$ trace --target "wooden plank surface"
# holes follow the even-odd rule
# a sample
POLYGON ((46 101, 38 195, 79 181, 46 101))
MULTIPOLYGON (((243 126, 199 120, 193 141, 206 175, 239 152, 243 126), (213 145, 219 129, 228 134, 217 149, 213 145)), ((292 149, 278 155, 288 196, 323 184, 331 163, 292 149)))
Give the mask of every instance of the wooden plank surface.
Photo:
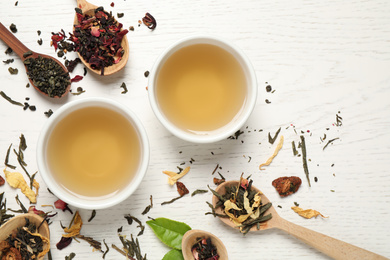
MULTIPOLYGON (((149 169, 139 189, 125 202, 111 208, 97 211, 96 219, 87 223, 92 211, 78 209, 84 221, 82 234, 107 243, 120 245, 116 230, 123 225, 124 235, 137 234, 139 230, 134 224, 129 226, 123 216, 130 213, 145 222, 150 217, 165 217, 185 222, 195 229, 202 229, 217 235, 227 247, 230 259, 328 259, 324 255, 281 231, 270 231, 242 235, 206 213, 209 209, 205 201, 211 201, 211 193, 185 197, 170 205, 161 206, 162 202, 177 196, 176 188, 168 186, 163 170, 176 170, 177 166, 191 166, 191 172, 181 180, 191 191, 213 185, 211 173, 218 163, 222 168, 218 171, 228 179, 238 179, 242 172, 246 175, 252 174, 255 185, 266 194, 282 217, 292 222, 390 258, 388 223, 390 219, 390 69, 390 1, 349 1, 250 0, 148 1, 114 0, 115 6, 111 7, 109 1, 95 0, 92 4, 103 5, 115 14, 124 12, 124 17, 119 19, 125 27, 134 26, 136 31, 129 32, 130 58, 125 69, 113 77, 103 78, 90 73, 81 81, 72 85, 74 91, 79 85, 87 91, 83 94, 58 100, 51 100, 42 96, 32 88, 25 87, 28 82, 22 62, 13 54, 5 55, 6 45, 0 40, 0 60, 14 58, 15 62, 9 65, 0 64, 0 89, 15 100, 22 101, 29 97, 29 104, 37 107, 36 112, 26 111, 0 98, 0 158, 4 157, 10 144, 17 146, 21 132, 26 136, 28 147, 24 155, 31 173, 37 170, 35 149, 40 131, 47 119, 44 112, 51 108, 54 112, 66 102, 87 97, 107 97, 125 104, 139 116, 149 136, 151 153, 149 169), (143 72, 151 69, 156 58, 163 50, 178 39, 197 33, 220 36, 240 47, 249 57, 256 71, 259 92, 256 108, 243 129, 244 133, 238 140, 226 140, 213 144, 193 144, 178 139, 165 130, 150 109, 147 90, 148 81, 143 72), (301 176, 303 183, 297 194, 281 199, 270 183, 279 176, 301 176), (286 142, 270 166, 261 172, 258 168, 273 152, 275 146, 268 143, 268 131, 273 135, 280 126, 286 142), (292 155, 291 141, 299 142, 300 135, 305 135, 311 184, 309 188, 302 166, 302 158, 292 155), (298 202, 302 208, 316 209, 330 218, 303 219, 289 208, 298 202), (147 11, 157 19, 157 28, 153 31, 137 23, 147 11), (153 195, 154 206, 146 216, 140 214, 149 201, 149 195, 153 195), (19 69, 19 75, 9 75, 8 66, 19 69), (127 83, 128 94, 121 94, 121 82, 127 83), (342 117, 342 126, 335 126, 336 114, 342 117), (332 138, 339 138, 324 150, 325 143, 332 138), (275 93, 267 93, 265 87, 270 84, 275 93)), ((1 21, 7 28, 12 23, 16 24, 18 31, 15 35, 31 49, 45 54, 56 55, 50 44, 51 32, 71 32, 76 2, 72 0, 52 1, 19 0, 16 7, 14 1, 4 1, 0 10, 1 21), (44 43, 41 47, 37 42, 41 37, 44 43), (38 37, 37 30, 43 33, 38 37)), ((62 233, 60 222, 67 226, 72 217, 70 213, 41 206, 55 202, 38 173, 37 179, 41 185, 37 208, 59 212, 50 226, 53 259, 63 259, 72 252, 76 252, 76 259, 100 259, 101 254, 82 241, 60 251, 54 248, 62 233)), ((147 253, 148 259, 160 259, 170 250, 156 238, 150 228, 146 227, 145 232, 139 239, 143 253, 147 253)), ((6 195, 8 208, 19 208, 14 198, 17 194, 25 205, 29 204, 26 197, 6 184, 0 188, 6 195)), ((105 259, 123 259, 112 248, 105 259)), ((83 74, 83 66, 78 66, 72 76, 83 74)), ((68 60, 77 57, 75 53, 66 54, 68 60)), ((11 155, 11 163, 16 163, 15 157, 11 155)))

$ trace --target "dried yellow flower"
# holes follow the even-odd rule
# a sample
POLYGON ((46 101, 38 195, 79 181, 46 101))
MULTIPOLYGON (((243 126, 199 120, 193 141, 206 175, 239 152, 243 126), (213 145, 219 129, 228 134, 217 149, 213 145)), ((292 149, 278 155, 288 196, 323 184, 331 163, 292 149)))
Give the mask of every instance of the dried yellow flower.
POLYGON ((261 164, 260 163, 259 169, 261 170, 265 170, 261 167, 266 166, 270 165, 270 164, 277 155, 281 148, 282 148, 284 140, 284 138, 281 134, 279 142, 273 154, 265 163, 261 164))
POLYGON ((64 237, 73 237, 80 234, 80 231, 83 224, 81 217, 79 214, 78 210, 75 214, 73 221, 73 222, 70 228, 64 228, 64 231, 67 233, 62 235, 64 237))
POLYGON ((302 208, 295 206, 290 208, 296 212, 296 213, 303 217, 308 219, 319 216, 319 215, 324 218, 327 218, 319 212, 315 210, 311 209, 303 210, 302 208))
POLYGON ((33 184, 36 189, 37 187, 37 191, 35 194, 34 192, 28 185, 21 173, 17 172, 11 172, 5 169, 4 168, 4 172, 6 179, 7 183, 12 187, 18 189, 20 189, 25 196, 29 199, 31 203, 36 203, 36 198, 38 194, 39 184, 34 180, 33 184))
POLYGON ((174 185, 177 181, 179 179, 188 173, 190 169, 190 167, 188 166, 179 174, 175 173, 177 172, 169 171, 163 171, 164 174, 168 175, 168 182, 170 185, 174 185))

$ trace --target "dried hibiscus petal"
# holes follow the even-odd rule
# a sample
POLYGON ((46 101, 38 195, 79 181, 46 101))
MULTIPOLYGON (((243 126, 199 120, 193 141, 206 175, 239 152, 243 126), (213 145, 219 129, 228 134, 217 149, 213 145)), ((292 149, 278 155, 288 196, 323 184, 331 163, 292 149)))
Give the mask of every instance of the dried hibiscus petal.
POLYGON ((186 187, 182 182, 177 181, 176 183, 177 187, 177 190, 180 196, 184 196, 184 195, 189 193, 189 191, 186 187))
POLYGON ((60 250, 64 249, 65 248, 70 245, 70 244, 72 241, 72 237, 61 237, 61 239, 56 245, 57 249, 60 250))
POLYGON ((297 192, 302 182, 300 178, 295 176, 290 176, 292 177, 282 177, 275 179, 272 183, 272 184, 275 188, 281 197, 285 197, 294 193, 297 192))
POLYGON ((58 209, 60 209, 65 212, 67 210, 72 214, 73 214, 72 210, 68 207, 68 204, 63 201, 59 199, 54 203, 54 206, 58 209))
POLYGON ((142 21, 149 29, 154 30, 156 28, 157 24, 156 20, 155 19, 150 13, 146 13, 145 15, 146 16, 142 18, 142 21))
POLYGON ((71 79, 72 84, 74 82, 78 82, 82 80, 83 78, 83 76, 77 75, 75 77, 71 79))

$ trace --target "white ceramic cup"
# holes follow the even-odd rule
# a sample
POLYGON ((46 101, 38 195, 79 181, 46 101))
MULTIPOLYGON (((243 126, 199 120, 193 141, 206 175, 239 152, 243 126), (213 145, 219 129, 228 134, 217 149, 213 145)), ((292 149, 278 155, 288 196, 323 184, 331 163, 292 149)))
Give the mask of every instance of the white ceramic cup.
POLYGON ((148 92, 149 96, 149 100, 153 111, 160 122, 174 135, 184 140, 196 143, 213 143, 227 138, 232 135, 243 126, 251 114, 255 106, 257 97, 257 84, 256 75, 252 65, 246 55, 238 48, 232 44, 218 37, 201 35, 197 35, 181 39, 170 46, 158 57, 153 67, 149 76, 148 92), (245 102, 239 114, 227 125, 216 131, 211 132, 207 134, 198 134, 190 132, 180 128, 170 121, 164 114, 159 104, 156 91, 157 87, 157 81, 160 70, 169 57, 174 53, 180 49, 195 44, 211 44, 222 48, 234 56, 241 66, 247 81, 247 94, 245 102))
POLYGON ((127 199, 137 188, 141 182, 146 172, 148 166, 150 149, 146 132, 140 121, 133 112, 129 110, 126 106, 112 100, 104 98, 85 98, 79 100, 70 102, 64 105, 56 111, 48 120, 41 131, 38 141, 37 150, 37 158, 38 168, 41 175, 48 188, 60 199, 69 204, 79 208, 88 209, 99 209, 111 207, 127 199), (126 118, 134 128, 138 136, 140 144, 140 160, 138 168, 134 176, 127 185, 115 194, 107 196, 101 196, 96 198, 90 197, 79 196, 70 192, 57 182, 49 168, 49 164, 47 160, 47 153, 48 141, 53 130, 61 120, 74 111, 91 106, 96 107, 96 106, 110 109, 120 114, 126 118))

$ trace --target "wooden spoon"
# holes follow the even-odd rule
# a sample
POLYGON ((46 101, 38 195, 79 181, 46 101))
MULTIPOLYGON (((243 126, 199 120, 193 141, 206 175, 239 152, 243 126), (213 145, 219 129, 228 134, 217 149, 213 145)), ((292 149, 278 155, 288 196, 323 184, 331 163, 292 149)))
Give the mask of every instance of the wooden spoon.
MULTIPOLYGON (((34 52, 29 49, 12 34, 0 21, 0 37, 16 54, 20 57, 22 61, 26 60, 28 58, 36 58, 39 56, 50 59, 54 61, 61 66, 64 71, 68 72, 67 68, 59 61, 56 59, 52 57, 47 55, 34 52), (32 55, 28 57, 23 57, 24 52, 25 53, 29 51, 31 51, 32 55)), ((34 85, 33 81, 30 78, 29 80, 32 86, 41 93, 46 96, 50 96, 48 94, 41 91, 38 87, 34 85)), ((69 84, 66 89, 64 94, 61 97, 65 96, 69 91, 71 86, 71 84, 69 84)), ((54 96, 54 98, 61 98, 58 96, 54 96)))
MULTIPOLYGON (((122 39, 121 45, 122 45, 124 52, 124 54, 119 62, 110 66, 104 68, 104 76, 112 75, 113 74, 119 71, 124 68, 128 60, 129 56, 129 45, 127 37, 127 35, 123 35, 125 36, 122 39)), ((92 4, 91 4, 85 0, 77 0, 77 7, 81 9, 84 14, 93 15, 94 15, 94 10, 99 7, 92 4)), ((93 72, 101 76, 101 72, 102 71, 91 68, 90 64, 78 53, 79 57, 86 67, 90 69, 93 72)), ((74 25, 78 25, 79 23, 76 14, 74 21, 74 25)))
POLYGON ((201 237, 206 238, 211 238, 212 244, 217 248, 217 252, 220 258, 218 259, 223 260, 227 260, 228 258, 227 252, 226 248, 220 239, 214 235, 208 232, 200 230, 188 230, 184 235, 182 239, 182 250, 183 256, 185 260, 194 260, 193 254, 192 254, 191 250, 192 246, 196 243, 197 239, 201 237))
MULTIPOLYGON (((280 217, 273 206, 267 210, 266 214, 270 213, 272 214, 272 218, 266 222, 260 224, 260 230, 255 226, 250 229, 250 231, 258 231, 275 228, 282 230, 290 234, 327 255, 335 259, 387 259, 387 258, 366 250, 342 241, 292 223, 280 217)), ((237 181, 228 181, 219 185, 216 190, 219 194, 223 194, 226 192, 225 187, 236 186, 240 183, 237 181)), ((220 218, 224 223, 233 228, 237 228, 233 222, 228 218, 220 218)), ((263 205, 271 201, 262 193, 261 198, 263 205)), ((213 195, 212 201, 214 208, 219 199, 213 195)), ((224 214, 223 210, 220 207, 216 209, 216 213, 220 214, 224 214)), ((259 190, 252 185, 252 189, 259 191, 259 190)))
MULTIPOLYGON (((50 240, 50 232, 49 227, 46 221, 42 224, 43 219, 43 218, 33 213, 25 213, 27 214, 22 214, 12 218, 0 227, 0 241, 4 241, 11 233, 19 227, 21 227, 25 225, 25 218, 29 218, 30 222, 38 226, 42 223, 38 231, 38 233, 42 235, 44 237, 50 240)), ((45 250, 49 245, 45 243, 43 249, 45 250)), ((41 260, 45 257, 43 256, 37 260, 41 260)), ((1 257, 1 252, 0 255, 1 257)))

